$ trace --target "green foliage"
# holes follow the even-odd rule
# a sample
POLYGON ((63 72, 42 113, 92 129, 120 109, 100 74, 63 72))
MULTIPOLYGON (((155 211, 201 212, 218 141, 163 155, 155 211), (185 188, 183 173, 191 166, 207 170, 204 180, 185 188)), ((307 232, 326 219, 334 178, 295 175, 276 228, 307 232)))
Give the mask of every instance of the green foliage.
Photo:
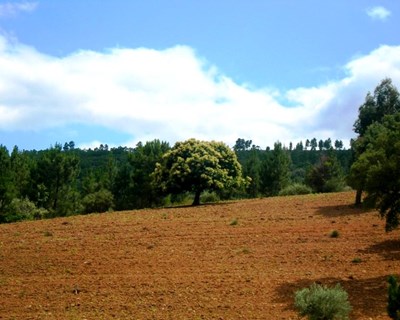
POLYGON ((227 146, 221 142, 210 141, 210 142, 192 139, 182 142, 177 142, 173 148, 163 155, 161 162, 156 164, 156 168, 153 174, 155 185, 159 186, 164 193, 179 193, 187 191, 195 193, 193 205, 199 204, 201 193, 206 190, 213 191, 228 189, 240 186, 245 181, 242 177, 241 167, 234 152, 227 146))
POLYGON ((303 195, 312 193, 312 189, 310 187, 303 184, 298 183, 294 183, 281 190, 279 193, 280 196, 299 195, 303 195))
POLYGON ((391 319, 400 320, 400 289, 398 284, 397 279, 395 276, 391 275, 388 279, 389 286, 388 289, 388 301, 387 310, 388 314, 391 319))
POLYGON ((330 237, 333 238, 338 238, 340 235, 339 231, 335 230, 333 230, 332 232, 331 230, 330 237))
POLYGON ((89 194, 85 196, 82 200, 83 209, 84 213, 94 213, 92 212, 100 213, 108 211, 113 208, 113 195, 110 191, 105 189, 101 189, 101 190, 89 194))
POLYGON ((206 191, 201 194, 201 199, 203 203, 215 203, 219 201, 220 201, 220 199, 218 195, 214 192, 213 192, 206 191))
POLYGON ((351 310, 347 292, 338 284, 334 287, 330 288, 313 283, 309 288, 301 289, 295 293, 295 306, 298 310, 300 316, 307 316, 309 320, 331 320, 348 319, 348 316, 351 310))
POLYGON ((74 188, 79 170, 79 160, 74 154, 63 152, 60 144, 56 144, 55 146, 40 153, 35 167, 32 173, 34 186, 31 190, 31 199, 35 200, 38 205, 46 209, 54 216, 64 216, 70 213, 71 208, 70 204, 73 197, 74 188))
POLYGON ((358 136, 363 136, 371 124, 381 121, 385 115, 389 115, 394 114, 400 111, 400 95, 396 87, 392 83, 391 79, 386 78, 375 88, 373 96, 369 92, 366 97, 364 104, 360 106, 358 119, 354 122, 354 131, 360 135, 358 136))
POLYGON ((383 118, 382 123, 375 123, 368 127, 363 138, 363 142, 365 146, 365 150, 352 165, 349 180, 350 185, 356 188, 362 186, 366 192, 365 204, 378 209, 382 217, 386 218, 386 230, 390 231, 398 227, 399 223, 400 205, 400 163, 399 159, 400 155, 400 113, 393 115, 389 115, 383 118))
POLYGON ((10 157, 8 151, 6 147, 0 144, 0 222, 6 222, 6 215, 5 211, 7 207, 15 196, 15 187, 12 182, 12 173, 11 168, 10 157))
POLYGON ((356 258, 352 259, 352 263, 357 264, 361 263, 362 261, 363 260, 359 257, 354 257, 356 258))
POLYGON ((37 208, 34 203, 30 201, 26 198, 22 199, 14 198, 11 202, 7 209, 7 214, 5 218, 6 222, 14 222, 24 220, 28 220, 41 219, 47 216, 48 212, 42 208, 37 208))
POLYGON ((276 195, 289 184, 290 180, 290 166, 291 162, 288 150, 285 150, 280 142, 274 143, 274 149, 266 154, 266 157, 262 164, 261 178, 261 182, 263 189, 263 194, 270 196, 276 195))
POLYGON ((336 192, 341 191, 344 187, 344 181, 342 173, 341 168, 336 158, 332 152, 328 155, 323 155, 320 159, 319 163, 310 168, 307 174, 306 179, 306 183, 316 192, 336 192))

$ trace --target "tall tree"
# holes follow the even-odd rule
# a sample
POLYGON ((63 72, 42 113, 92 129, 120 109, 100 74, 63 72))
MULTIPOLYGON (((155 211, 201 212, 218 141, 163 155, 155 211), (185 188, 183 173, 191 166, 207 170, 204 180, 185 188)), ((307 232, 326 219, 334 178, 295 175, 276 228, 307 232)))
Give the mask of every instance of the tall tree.
POLYGON ((251 197, 256 197, 260 194, 261 190, 261 169, 260 150, 254 148, 249 151, 250 155, 245 163, 243 167, 243 173, 244 177, 248 177, 251 179, 246 189, 247 194, 251 197))
POLYGON ((261 181, 263 189, 264 194, 269 196, 276 195, 284 188, 289 184, 290 174, 290 166, 291 162, 289 154, 287 150, 285 150, 280 142, 275 142, 273 150, 267 153, 265 159, 263 160, 262 167, 261 181))
MULTIPOLYGON (((356 143, 354 143, 354 151, 356 160, 366 149, 366 144, 363 138, 366 131, 371 124, 381 122, 384 116, 387 115, 394 114, 400 111, 400 95, 396 87, 392 83, 392 79, 386 78, 374 89, 374 94, 368 93, 363 104, 360 106, 358 119, 354 122, 354 130, 358 135, 356 143)), ((362 199, 361 198, 363 189, 362 174, 356 183, 356 172, 353 172, 352 177, 352 181, 353 185, 357 185, 356 204, 360 204, 362 199)))
POLYGON ((131 195, 134 208, 139 208, 150 207, 161 204, 162 196, 157 191, 152 182, 151 174, 156 169, 156 164, 162 160, 162 156, 170 149, 169 143, 157 139, 146 143, 143 145, 140 141, 137 145, 133 153, 130 154, 128 160, 132 168, 131 174, 132 184, 131 195))
POLYGON ((10 156, 8 150, 4 145, 0 145, 0 222, 7 222, 6 211, 5 213, 7 207, 11 202, 14 197, 15 193, 14 186, 12 182, 12 174, 10 160, 10 156))
POLYGON ((315 165, 311 167, 307 173, 306 178, 306 184, 310 186, 315 192, 334 192, 339 191, 343 188, 344 184, 343 179, 343 174, 341 168, 337 159, 334 153, 330 151, 329 155, 322 155, 319 162, 315 165))
POLYGON ((73 211, 75 203, 72 203, 71 200, 76 201, 74 192, 76 192, 75 185, 79 167, 79 160, 74 154, 62 151, 62 148, 60 144, 56 144, 55 146, 40 153, 36 168, 33 173, 34 181, 38 191, 32 193, 36 195, 36 200, 37 204, 49 210, 55 216, 68 214, 74 212, 67 212, 72 209, 73 211))
POLYGON ((389 231, 399 227, 400 205, 400 113, 392 115, 388 115, 383 118, 380 123, 376 122, 368 127, 363 136, 363 142, 365 150, 353 164, 351 170, 349 178, 350 185, 357 188, 361 184, 367 195, 365 199, 365 203, 370 206, 377 208, 382 216, 386 218, 386 230, 389 231))
POLYGON ((186 191, 194 192, 194 198, 193 205, 200 205, 200 195, 204 190, 215 191, 237 187, 241 186, 243 182, 241 166, 238 161, 236 155, 228 146, 221 142, 210 141, 210 142, 190 139, 183 142, 177 142, 171 150, 164 154, 160 163, 157 163, 153 176, 155 180, 155 184, 160 186, 165 192, 174 193, 180 193, 186 191))

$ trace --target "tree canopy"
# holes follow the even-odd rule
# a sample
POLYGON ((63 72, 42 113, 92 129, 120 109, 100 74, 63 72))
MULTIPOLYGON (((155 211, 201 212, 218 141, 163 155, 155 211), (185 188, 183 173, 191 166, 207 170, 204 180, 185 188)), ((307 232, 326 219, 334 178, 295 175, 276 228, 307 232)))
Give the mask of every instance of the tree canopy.
POLYGON ((164 154, 160 163, 157 163, 156 168, 153 174, 156 184, 160 186, 163 191, 169 193, 178 193, 187 191, 195 193, 193 205, 198 205, 200 202, 200 196, 203 191, 207 190, 212 191, 232 188, 241 186, 243 182, 241 166, 237 159, 236 155, 228 146, 221 142, 212 141, 210 142, 192 139, 182 142, 177 142, 172 149, 164 154))
POLYGON ((358 187, 361 183, 367 193, 365 200, 366 205, 376 207, 380 212, 381 216, 386 218, 386 230, 389 231, 399 227, 400 203, 400 113, 393 115, 388 115, 384 117, 381 123, 376 122, 368 127, 364 135, 363 142, 365 146, 365 151, 358 157, 357 161, 353 164, 349 180, 354 187, 358 187))

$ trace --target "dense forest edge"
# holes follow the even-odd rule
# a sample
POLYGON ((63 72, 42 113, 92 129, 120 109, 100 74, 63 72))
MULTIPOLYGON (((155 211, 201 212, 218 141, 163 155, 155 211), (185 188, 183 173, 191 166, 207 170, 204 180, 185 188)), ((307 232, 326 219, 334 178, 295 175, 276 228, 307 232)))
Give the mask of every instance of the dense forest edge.
POLYGON ((374 94, 368 93, 364 104, 359 107, 359 118, 355 121, 354 130, 359 136, 351 142, 351 149, 344 149, 342 140, 318 140, 314 138, 286 146, 277 141, 272 148, 261 149, 250 141, 239 137, 232 149, 221 142, 190 140, 178 142, 172 147, 166 141, 156 140, 137 144, 135 148, 122 147, 110 148, 105 144, 93 149, 77 149, 74 142, 57 143, 45 150, 21 150, 16 146, 10 151, 0 144, 0 223, 102 212, 187 204, 197 204, 222 200, 250 198, 284 195, 343 191, 352 188, 357 190, 356 202, 361 203, 361 194, 368 194, 364 201, 380 209, 382 214, 390 218, 388 230, 398 225, 399 184, 397 180, 382 189, 376 180, 382 180, 381 174, 391 181, 398 170, 400 107, 399 94, 390 79, 384 79, 375 89, 374 94), (380 168, 375 158, 392 159, 391 167, 380 168), (390 199, 384 197, 390 193, 390 199))

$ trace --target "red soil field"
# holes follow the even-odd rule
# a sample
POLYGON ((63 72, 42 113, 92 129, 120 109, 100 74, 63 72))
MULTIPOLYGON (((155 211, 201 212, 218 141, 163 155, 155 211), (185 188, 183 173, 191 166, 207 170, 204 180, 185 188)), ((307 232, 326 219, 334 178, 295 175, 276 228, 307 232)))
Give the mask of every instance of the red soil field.
POLYGON ((294 292, 315 282, 331 286, 339 282, 347 292, 352 306, 351 319, 386 319, 387 279, 388 274, 400 274, 400 247, 399 230, 389 233, 384 232, 384 222, 375 211, 366 211, 353 207, 354 192, 343 193, 271 198, 236 201, 201 206, 120 212, 0 225, 0 319, 249 319, 298 319, 294 305, 294 292), (329 235, 334 229, 340 233, 335 239, 329 235))

